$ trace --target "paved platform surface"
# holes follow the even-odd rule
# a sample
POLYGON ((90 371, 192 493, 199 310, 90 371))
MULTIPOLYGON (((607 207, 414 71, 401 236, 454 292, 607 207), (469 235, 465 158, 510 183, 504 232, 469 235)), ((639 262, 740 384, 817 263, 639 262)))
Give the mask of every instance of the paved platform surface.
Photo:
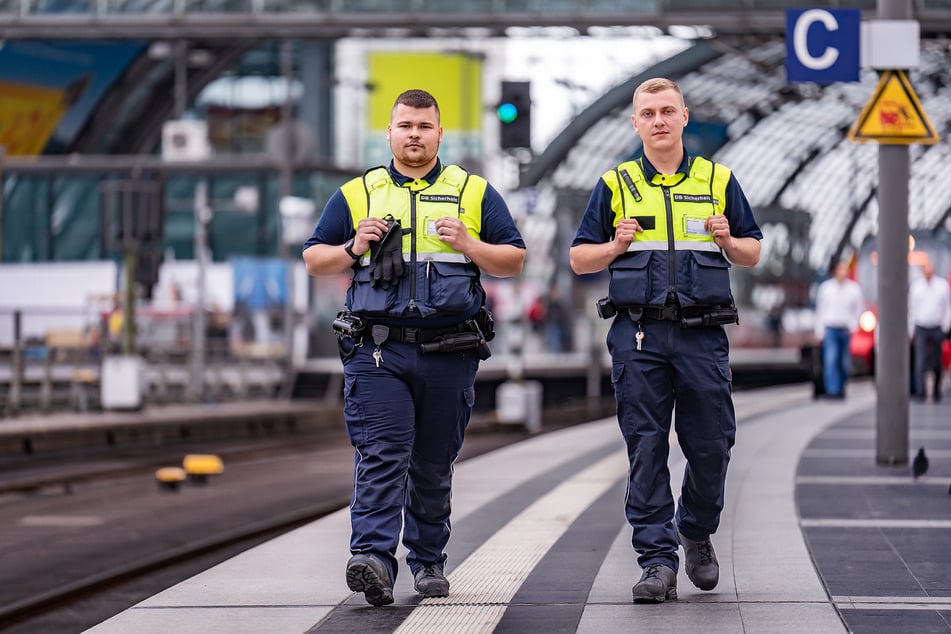
MULTIPOLYGON (((348 554, 349 521, 346 509, 234 557, 123 612, 89 630, 96 634, 170 632, 286 633, 317 632, 700 632, 951 632, 951 407, 948 402, 911 404, 911 452, 924 445, 931 462, 926 476, 914 481, 910 466, 880 468, 875 462, 874 385, 854 383, 845 401, 812 400, 811 387, 797 386, 736 394, 739 431, 730 469, 721 528, 713 538, 721 566, 720 584, 711 593, 694 589, 682 570, 678 580, 679 600, 657 605, 633 605, 630 586, 640 577, 622 509, 627 462, 614 417, 547 434, 459 464, 455 475, 453 529, 446 571, 452 585, 450 598, 421 600, 413 591, 410 572, 402 563, 392 607, 374 608, 347 590, 343 573, 348 554)), ((670 460, 673 482, 679 482, 685 464, 675 445, 670 460)))

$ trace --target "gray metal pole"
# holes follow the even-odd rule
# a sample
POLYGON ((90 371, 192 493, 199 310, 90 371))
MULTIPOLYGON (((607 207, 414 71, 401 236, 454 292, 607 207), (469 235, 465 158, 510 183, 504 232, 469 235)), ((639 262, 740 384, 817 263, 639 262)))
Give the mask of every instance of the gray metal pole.
MULTIPOLYGON (((907 145, 879 145, 879 168, 878 299, 879 327, 876 369, 877 402, 876 411, 876 463, 884 465, 903 465, 909 462, 909 349, 907 329, 908 243, 909 232, 908 217, 910 166, 910 153, 907 145)), ((878 0, 878 18, 886 20, 903 20, 912 18, 910 0, 878 0)))
MULTIPOLYGON (((121 348, 122 354, 127 356, 136 354, 136 298, 135 290, 137 270, 138 246, 133 242, 131 237, 123 237, 123 274, 124 278, 123 295, 123 314, 121 348)), ((129 209, 127 217, 131 222, 131 217, 135 212, 129 209)))
POLYGON ((22 311, 18 309, 13 312, 13 339, 12 362, 12 372, 8 410, 10 414, 15 415, 19 413, 21 402, 24 377, 23 343, 22 338, 22 311))
POLYGON ((882 145, 879 149, 879 175, 878 296, 879 332, 876 364, 877 406, 876 426, 877 434, 877 463, 888 465, 902 465, 908 463, 909 441, 909 348, 907 329, 908 308, 907 303, 909 234, 908 222, 909 164, 909 147, 904 145, 882 145))
MULTIPOLYGON (((285 99, 281 109, 281 117, 284 128, 284 154, 281 161, 280 178, 280 198, 293 195, 293 162, 296 151, 294 133, 295 116, 291 93, 291 86, 293 79, 293 43, 286 39, 281 42, 280 55, 281 72, 286 86, 285 99)), ((292 367, 294 354, 293 348, 295 323, 294 261, 290 259, 290 244, 283 232, 285 220, 281 220, 279 231, 280 235, 278 251, 280 257, 288 262, 288 268, 285 278, 286 290, 284 299, 283 324, 284 349, 288 368, 292 367)))
POLYGON ((173 111, 175 119, 181 119, 187 108, 187 76, 188 72, 187 67, 188 41, 184 39, 176 42, 173 51, 174 58, 173 85, 173 111))
POLYGON ((208 259, 207 236, 207 228, 212 212, 209 202, 206 177, 202 176, 196 184, 195 203, 194 254, 197 266, 197 296, 193 318, 192 365, 192 391, 194 400, 200 401, 204 399, 205 356, 206 342, 206 272, 208 259))
MULTIPOLYGON (((293 163, 295 152, 294 122, 295 118, 291 94, 291 84, 293 80, 293 43, 287 39, 281 41, 279 57, 281 74, 286 86, 286 92, 284 101, 281 106, 281 123, 283 127, 283 154, 280 158, 281 163, 280 170, 280 197, 291 196, 293 192, 293 163)), ((283 250, 283 240, 281 250, 283 250)))

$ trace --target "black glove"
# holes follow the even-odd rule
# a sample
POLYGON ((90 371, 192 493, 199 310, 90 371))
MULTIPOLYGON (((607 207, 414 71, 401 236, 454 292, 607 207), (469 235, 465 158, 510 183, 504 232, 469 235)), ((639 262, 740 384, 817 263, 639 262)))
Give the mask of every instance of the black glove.
POLYGON ((377 245, 371 249, 371 254, 369 270, 371 279, 371 286, 375 288, 379 287, 386 289, 396 285, 398 280, 403 276, 405 267, 402 252, 402 240, 403 232, 400 222, 391 216, 387 216, 387 230, 377 245))

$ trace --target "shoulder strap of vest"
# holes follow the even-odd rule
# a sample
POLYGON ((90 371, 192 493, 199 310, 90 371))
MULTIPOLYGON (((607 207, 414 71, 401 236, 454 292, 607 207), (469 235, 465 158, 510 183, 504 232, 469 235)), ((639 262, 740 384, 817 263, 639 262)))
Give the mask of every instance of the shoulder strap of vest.
POLYGON ((388 169, 381 166, 367 170, 362 176, 353 179, 341 186, 341 190, 350 208, 351 216, 354 220, 354 226, 362 218, 367 217, 369 213, 369 203, 370 191, 386 184, 389 177, 388 169))
POLYGON ((470 175, 465 169, 457 165, 447 165, 438 176, 437 181, 455 188, 461 194, 465 187, 470 175))
POLYGON ((625 218, 627 217, 626 208, 626 199, 623 194, 622 187, 622 178, 620 174, 620 165, 614 169, 614 173, 617 180, 618 186, 618 195, 620 198, 622 210, 622 217, 625 218))
POLYGON ((721 210, 725 202, 726 189, 732 173, 728 167, 700 156, 691 157, 690 173, 692 177, 708 182, 710 194, 715 214, 719 206, 721 210))
POLYGON ((711 182, 712 185, 713 178, 712 178, 715 167, 713 162, 701 156, 692 156, 690 159, 689 171, 691 177, 711 182))
POLYGON ((691 176, 697 178, 704 180, 709 180, 712 182, 718 179, 728 181, 732 172, 729 168, 722 164, 710 160, 700 156, 696 156, 691 158, 691 169, 690 167, 691 176))
POLYGON ((636 184, 644 181, 643 172, 637 162, 633 161, 627 161, 619 165, 613 170, 618 184, 618 193, 621 199, 622 215, 626 218, 626 196, 620 195, 623 188, 626 187, 633 197, 636 203, 642 201, 642 196, 636 184))
POLYGON ((469 181, 470 176, 469 172, 460 166, 450 164, 444 168, 437 179, 437 182, 450 186, 457 190, 458 194, 457 217, 460 213, 460 209, 465 208, 463 201, 463 193, 469 181))
POLYGON ((387 184, 391 179, 387 168, 383 166, 376 167, 366 171, 363 176, 364 186, 368 194, 374 190, 387 184))
MULTIPOLYGON (((639 170, 635 169, 635 178, 632 177, 628 169, 628 166, 622 165, 615 170, 618 175, 619 183, 623 180, 623 182, 631 193, 635 201, 639 202, 643 199, 636 185, 635 179, 640 180, 642 179, 642 174, 639 170)), ((636 164, 633 164, 636 168, 636 164)))
POLYGON ((459 171, 451 176, 459 182, 459 176, 465 176, 461 179, 459 199, 459 209, 466 209, 473 210, 477 208, 481 211, 481 207, 488 184, 485 178, 475 174, 471 174, 463 168, 456 166, 450 166, 446 169, 453 168, 459 171))

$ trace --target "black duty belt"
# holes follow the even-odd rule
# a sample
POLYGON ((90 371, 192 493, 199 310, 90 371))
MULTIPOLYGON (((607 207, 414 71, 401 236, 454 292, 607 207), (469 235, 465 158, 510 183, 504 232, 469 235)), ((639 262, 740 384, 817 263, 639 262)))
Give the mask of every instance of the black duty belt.
POLYGON ((680 306, 676 304, 660 307, 642 306, 626 308, 634 321, 640 321, 641 319, 658 320, 680 321, 683 316, 680 306))
POLYGON ((738 314, 735 307, 690 307, 682 310, 678 305, 659 307, 645 307, 627 308, 632 321, 638 322, 643 319, 673 321, 679 322, 681 326, 686 328, 695 327, 705 327, 732 324, 738 323, 738 314))
POLYGON ((620 313, 626 313, 635 323, 643 320, 672 321, 679 322, 684 328, 695 327, 704 327, 739 323, 737 310, 734 305, 726 306, 690 306, 682 309, 679 304, 673 303, 662 306, 616 306, 609 298, 603 298, 597 301, 598 315, 605 319, 613 318, 620 313))
POLYGON ((375 342, 394 341, 417 344, 428 343, 446 335, 471 331, 465 322, 453 326, 441 328, 427 328, 390 326, 378 323, 368 322, 367 327, 375 342))

